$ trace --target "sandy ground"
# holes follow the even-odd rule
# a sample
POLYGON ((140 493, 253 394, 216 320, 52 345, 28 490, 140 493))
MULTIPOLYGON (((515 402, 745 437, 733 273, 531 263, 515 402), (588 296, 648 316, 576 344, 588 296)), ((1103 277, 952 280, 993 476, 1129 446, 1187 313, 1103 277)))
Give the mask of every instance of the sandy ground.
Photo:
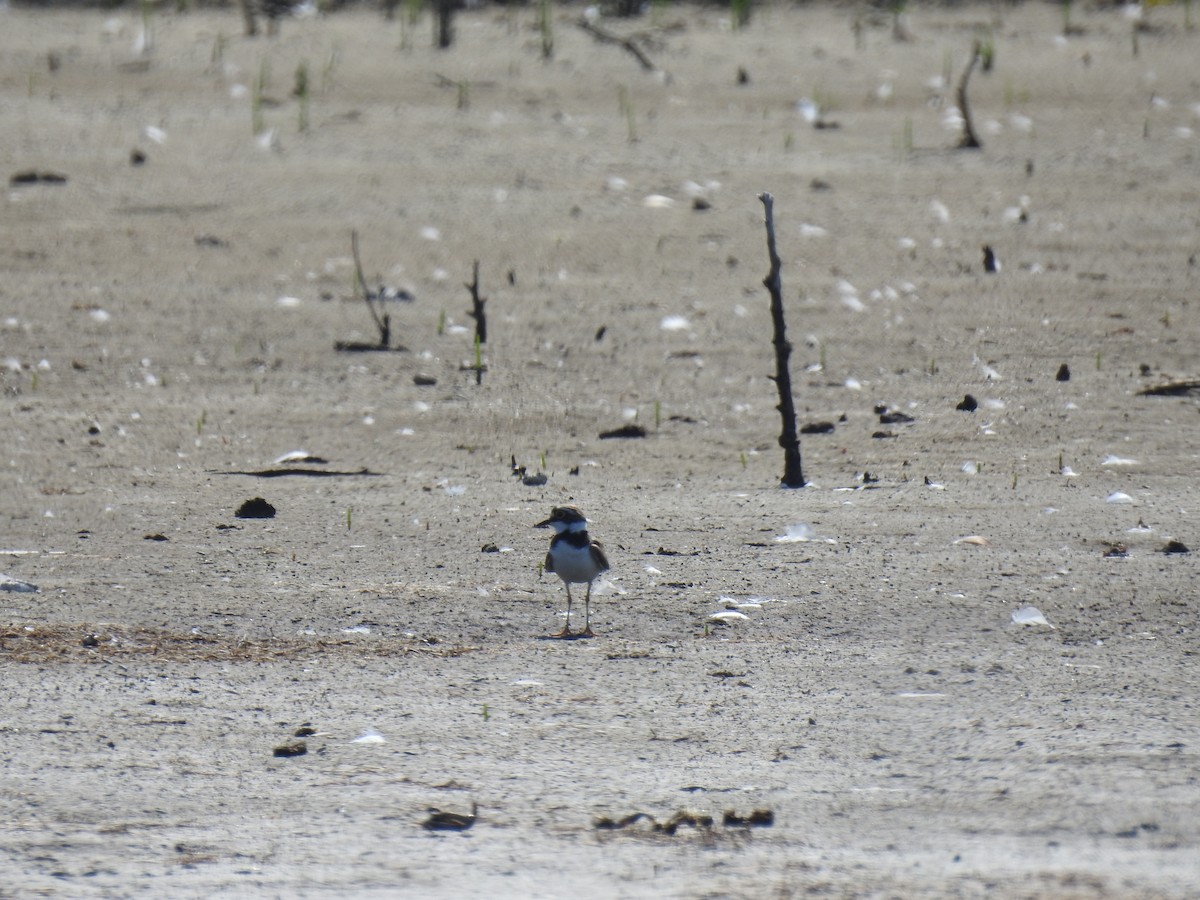
POLYGON ((1162 553, 1169 540, 1197 547, 1197 400, 1137 395, 1146 386, 1199 375, 1200 33, 1185 30, 1182 7, 1155 7, 1137 41, 1122 12, 1077 10, 1069 40, 1056 6, 912 10, 907 43, 853 8, 765 9, 735 34, 716 11, 672 8, 609 29, 642 33, 655 72, 556 13, 554 61, 542 62, 533 9, 463 14, 452 51, 432 50, 427 20, 410 34, 366 11, 286 23, 278 40, 243 40, 235 12, 156 16, 143 54, 134 13, 0 11, 1 173, 58 172, 67 183, 10 186, 0 200, 1 572, 40 591, 0 590, 0 896, 430 896, 465 890, 502 897, 1185 897, 1200 894, 1196 553, 1162 553), (549 535, 529 527, 568 499, 586 510, 614 565, 593 601, 594 640, 551 641, 565 606, 561 584, 537 571, 549 535), (774 193, 800 421, 837 427, 802 439, 809 489, 781 491, 761 191, 774 193), (338 353, 334 342, 374 340, 369 312, 354 294, 349 234, 357 228, 368 282, 411 291, 416 301, 388 303, 398 353, 338 353), (969 86, 983 151, 955 152, 954 88, 976 34, 991 39, 996 65, 969 86), (490 318, 477 386, 466 283, 476 259, 490 318), (464 833, 424 831, 430 807, 466 814, 476 803, 479 817, 464 833), (255 476, 301 448, 325 476, 255 476), (237 519, 234 510, 259 495, 278 508, 274 519, 237 519), (306 131, 292 85, 302 64, 312 89, 306 131), (264 80, 263 134, 252 133, 254 81, 264 80), (529 487, 510 476, 511 457, 549 481, 529 487), (635 419, 645 439, 599 439, 635 419), (803 97, 822 106, 819 130, 796 107, 803 97), (302 738, 307 754, 276 758, 275 749, 302 738), (771 826, 723 823, 770 810, 771 826), (1000 273, 983 272, 982 245, 1001 258, 1000 273), (1031 605, 1049 624, 1013 623, 1031 605), (914 419, 883 425, 877 405, 914 419))

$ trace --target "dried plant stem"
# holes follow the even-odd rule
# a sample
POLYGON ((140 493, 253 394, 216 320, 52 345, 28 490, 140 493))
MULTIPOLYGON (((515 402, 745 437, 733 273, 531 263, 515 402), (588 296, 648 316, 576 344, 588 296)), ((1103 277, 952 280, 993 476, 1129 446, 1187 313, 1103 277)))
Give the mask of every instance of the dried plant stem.
POLYGON ((795 410, 791 387, 789 361, 792 348, 786 337, 780 272, 782 264, 777 252, 773 215, 773 195, 764 191, 758 196, 764 207, 770 270, 763 282, 770 295, 776 365, 775 381, 779 395, 778 409, 781 415, 782 425, 778 441, 784 452, 784 473, 781 483, 783 487, 798 488, 805 486, 795 410))

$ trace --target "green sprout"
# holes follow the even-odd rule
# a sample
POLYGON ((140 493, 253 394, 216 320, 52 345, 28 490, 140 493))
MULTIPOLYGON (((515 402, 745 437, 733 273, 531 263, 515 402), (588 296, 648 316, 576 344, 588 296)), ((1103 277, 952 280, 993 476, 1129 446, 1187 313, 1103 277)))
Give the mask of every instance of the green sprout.
POLYGON ((553 58, 554 44, 552 7, 550 0, 539 0, 538 15, 538 22, 541 41, 541 53, 543 60, 549 60, 553 58))
POLYGON ((618 86, 618 102, 619 110, 626 120, 627 130, 627 141, 635 144, 638 140, 636 126, 636 114, 631 100, 629 94, 628 88, 624 85, 618 86))

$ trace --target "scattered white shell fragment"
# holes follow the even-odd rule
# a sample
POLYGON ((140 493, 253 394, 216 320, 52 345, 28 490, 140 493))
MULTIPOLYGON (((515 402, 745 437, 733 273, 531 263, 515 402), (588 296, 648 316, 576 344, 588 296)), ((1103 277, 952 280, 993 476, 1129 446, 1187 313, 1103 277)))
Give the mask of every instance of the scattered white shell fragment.
POLYGON ((964 119, 959 109, 954 106, 948 107, 943 115, 942 122, 943 128, 948 131, 954 132, 961 131, 964 125, 964 119))
POLYGON ((1127 533, 1140 534, 1146 534, 1153 533, 1153 528, 1146 525, 1143 521, 1139 520, 1138 524, 1127 530, 1127 533))
POLYGON ((1011 617, 1013 622, 1020 625, 1045 625, 1053 629, 1056 627, 1047 620, 1043 614, 1037 607, 1031 606, 1025 606, 1013 612, 1011 617))
POLYGON ((433 226, 425 226, 420 229, 420 235, 422 239, 429 241, 439 241, 441 238, 441 234, 439 229, 433 226))
POLYGON ((982 375, 989 381, 998 381, 1002 380, 1002 377, 996 369, 989 365, 981 361, 978 361, 979 368, 982 375))
POLYGON ((824 237, 828 235, 828 230, 822 226, 808 223, 801 223, 799 230, 800 236, 809 238, 824 237))
POLYGON ((1064 477, 1078 477, 1078 473, 1073 470, 1070 466, 1066 466, 1064 465, 1060 471, 1060 474, 1064 477))
POLYGON ((671 198, 660 194, 652 194, 646 196, 643 200, 643 206, 647 208, 656 209, 664 209, 671 208, 675 205, 675 201, 671 198))
POLYGON ((291 462, 305 461, 311 459, 313 455, 307 451, 302 449, 292 451, 288 452, 276 458, 273 462, 275 465, 291 462))
POLYGON ((1116 504, 1132 504, 1135 502, 1133 497, 1121 491, 1110 493, 1106 499, 1105 503, 1116 504))
POLYGON ((781 543, 819 542, 832 544, 836 543, 834 539, 818 535, 809 523, 799 522, 787 526, 785 534, 776 536, 775 541, 781 543))
POLYGON ((146 138, 156 143, 161 145, 165 143, 167 139, 167 135, 166 131, 155 126, 144 126, 143 133, 146 138))
POLYGON ((444 488, 444 492, 449 496, 460 496, 466 493, 466 487, 463 485, 446 485, 444 488))
POLYGON ((98 308, 90 310, 89 314, 90 318, 97 323, 105 323, 111 320, 111 314, 103 309, 98 308))
POLYGON ((741 621, 748 621, 749 617, 742 613, 734 610, 726 610, 709 615, 708 618, 709 621, 727 624, 732 624, 741 621))
POLYGON ((645 568, 646 573, 653 575, 661 575, 662 571, 655 567, 651 565, 646 565, 645 568))
POLYGON ((346 628, 342 630, 342 633, 347 634, 370 634, 370 627, 361 623, 360 625, 352 626, 346 628))
POLYGON ((286 308, 293 308, 298 306, 302 303, 301 299, 293 296, 283 296, 278 298, 276 302, 278 306, 286 308))
POLYGON ((718 600, 725 609, 732 610, 757 610, 762 608, 761 602, 756 602, 762 598, 754 598, 745 602, 739 601, 732 597, 722 595, 718 597, 718 600))
POLYGON ((685 330, 691 327, 687 318, 681 315, 668 315, 663 318, 660 323, 661 329, 665 331, 678 331, 685 330))
POLYGON ((979 470, 978 463, 974 461, 966 461, 961 465, 961 470, 964 474, 971 475, 977 475, 979 470))
POLYGON ((351 741, 351 743, 362 744, 381 744, 386 743, 386 739, 378 731, 368 728, 360 735, 351 741))
POLYGON ((1127 458, 1120 457, 1114 454, 1108 454, 1100 464, 1104 466, 1131 466, 1140 464, 1137 459, 1127 458))
POLYGON ((857 379, 852 377, 848 377, 843 385, 850 390, 862 390, 862 383, 857 379))
POLYGON ((814 124, 820 119, 820 111, 819 106, 809 98, 805 97, 796 102, 796 110, 806 123, 810 124, 814 124))
POLYGON ((950 219, 950 213, 947 206, 939 200, 935 199, 929 203, 929 209, 934 218, 941 223, 948 223, 950 219))
POLYGON ((622 192, 628 188, 628 182, 623 178, 616 176, 611 176, 606 179, 605 186, 606 190, 613 192, 622 192))
POLYGON ((966 544, 978 546, 989 546, 989 542, 986 538, 979 535, 971 535, 959 538, 953 541, 953 544, 966 544))

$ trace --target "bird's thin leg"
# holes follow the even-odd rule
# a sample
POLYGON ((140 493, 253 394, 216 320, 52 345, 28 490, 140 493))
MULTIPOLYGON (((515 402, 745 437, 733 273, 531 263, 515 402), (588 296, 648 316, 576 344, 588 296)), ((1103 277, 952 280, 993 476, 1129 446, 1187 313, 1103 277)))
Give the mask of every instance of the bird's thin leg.
POLYGON ((585 598, 585 627, 580 634, 589 637, 595 635, 590 626, 590 598, 591 582, 588 582, 585 598))
POLYGON ((570 590, 569 583, 564 582, 566 590, 568 603, 567 602, 566 621, 562 630, 552 636, 562 638, 571 637, 572 633, 570 629, 570 618, 572 603, 572 596, 570 590))

